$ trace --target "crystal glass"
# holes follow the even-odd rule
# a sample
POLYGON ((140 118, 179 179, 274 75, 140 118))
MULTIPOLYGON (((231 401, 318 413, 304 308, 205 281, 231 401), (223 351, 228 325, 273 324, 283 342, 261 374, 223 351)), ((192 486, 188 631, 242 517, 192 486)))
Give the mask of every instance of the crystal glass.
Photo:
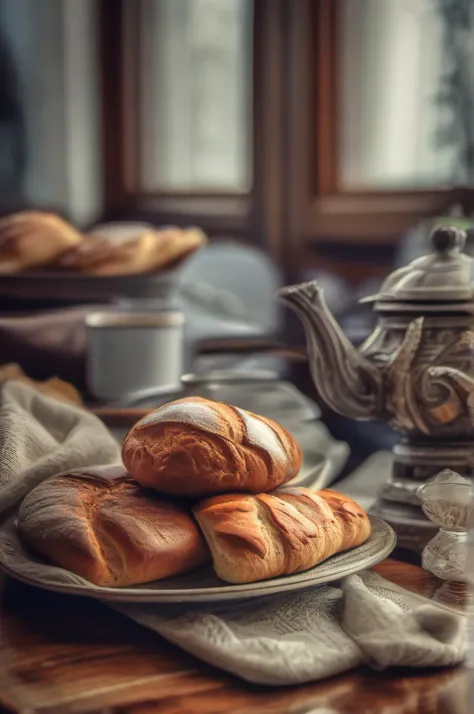
POLYGON ((434 523, 439 526, 440 530, 424 549, 422 556, 422 564, 424 568, 443 580, 462 582, 468 582, 468 562, 470 554, 468 533, 473 510, 472 491, 471 481, 450 470, 443 470, 435 479, 424 484, 417 489, 417 495, 421 501, 422 509, 427 517, 434 523))

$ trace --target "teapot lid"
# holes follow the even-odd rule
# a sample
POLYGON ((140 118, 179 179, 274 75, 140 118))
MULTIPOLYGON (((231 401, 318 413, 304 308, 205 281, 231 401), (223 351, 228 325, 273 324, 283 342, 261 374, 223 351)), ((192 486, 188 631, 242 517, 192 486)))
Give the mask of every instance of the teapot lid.
POLYGON ((363 299, 360 301, 381 303, 380 308, 385 303, 398 303, 403 310, 401 303, 456 303, 470 301, 474 299, 473 270, 473 259, 462 253, 466 239, 466 233, 460 229, 443 227, 435 229, 430 236, 433 250, 430 254, 416 259, 405 267, 396 270, 387 277, 377 294, 363 299))

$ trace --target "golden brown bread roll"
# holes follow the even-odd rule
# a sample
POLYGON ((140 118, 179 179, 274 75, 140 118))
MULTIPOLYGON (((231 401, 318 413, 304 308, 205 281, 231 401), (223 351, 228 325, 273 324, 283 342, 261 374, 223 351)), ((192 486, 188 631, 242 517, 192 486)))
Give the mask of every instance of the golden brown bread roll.
POLYGON ((42 267, 55 260, 63 252, 72 247, 80 244, 84 237, 72 226, 57 215, 38 211, 25 211, 3 218, 0 222, 0 273, 9 274, 18 273, 29 269, 42 267))
POLYGON ((82 272, 87 272, 90 267, 95 265, 111 258, 114 254, 114 247, 106 237, 91 235, 86 235, 82 243, 69 249, 60 255, 50 266, 51 270, 62 270, 82 272))
POLYGON ((182 505, 140 488, 121 466, 106 466, 73 471, 50 478, 31 491, 21 504, 18 517, 18 527, 21 538, 28 546, 54 563, 78 574, 96 585, 117 587, 149 582, 192 570, 210 559, 209 552, 194 520, 182 505))
POLYGON ((184 229, 172 228, 158 232, 161 243, 160 250, 155 267, 155 269, 161 269, 175 265, 198 249, 207 244, 207 237, 204 232, 195 227, 184 229))
POLYGON ((19 365, 14 363, 9 363, 0 366, 0 383, 10 380, 20 381, 32 387, 43 394, 58 400, 83 406, 83 401, 81 396, 77 389, 71 384, 55 377, 42 381, 38 381, 27 377, 19 365))
POLYGON ((86 266, 84 270, 87 274, 100 276, 115 275, 126 275, 146 273, 151 272, 155 269, 156 262, 156 253, 159 246, 156 233, 153 229, 144 232, 135 238, 115 245, 111 244, 111 253, 103 259, 86 266))
POLYGON ((115 243, 102 237, 102 247, 91 245, 87 259, 83 250, 78 249, 77 253, 84 253, 79 257, 78 264, 82 259, 82 271, 92 275, 120 275, 156 272, 171 266, 205 244, 207 240, 206 235, 197 229, 182 230, 177 227, 159 231, 153 230, 145 231, 135 238, 127 241, 115 243), (109 253, 105 252, 106 242, 109 246, 109 253), (104 255, 99 255, 102 250, 104 255))
POLYGON ((368 516, 354 501, 334 491, 326 490, 317 493, 305 488, 285 488, 271 494, 248 495, 232 494, 206 499, 194 507, 194 514, 204 534, 212 553, 215 571, 221 579, 231 583, 247 583, 290 574, 308 569, 337 553, 364 543, 370 535, 371 528, 368 516))
POLYGON ((131 429, 123 444, 122 455, 126 468, 141 485, 169 494, 197 497, 235 491, 260 492, 274 489, 297 475, 301 464, 301 451, 294 437, 274 421, 251 413, 237 407, 198 397, 189 397, 166 404, 142 419, 131 429))

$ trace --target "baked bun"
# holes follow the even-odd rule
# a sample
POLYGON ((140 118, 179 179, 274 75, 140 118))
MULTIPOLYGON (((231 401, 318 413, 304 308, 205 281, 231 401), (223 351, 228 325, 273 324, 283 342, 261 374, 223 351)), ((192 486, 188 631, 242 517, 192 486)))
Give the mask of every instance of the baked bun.
POLYGON ((157 232, 160 240, 160 248, 155 269, 162 269, 175 265, 183 260, 198 249, 207 244, 207 237, 204 232, 197 228, 192 228, 183 229, 171 228, 157 232))
POLYGON ((131 430, 123 443, 122 456, 126 468, 141 485, 169 494, 197 497, 235 491, 256 493, 272 490, 296 476, 301 466, 301 450, 293 436, 271 419, 256 415, 237 407, 198 397, 189 397, 166 404, 139 421, 131 430))
POLYGON ((194 514, 204 534, 212 554, 216 573, 222 580, 232 583, 247 583, 290 574, 311 568, 336 553, 358 546, 367 540, 371 532, 370 520, 367 515, 354 501, 334 491, 326 490, 318 493, 302 488, 285 488, 271 494, 248 495, 234 494, 224 495, 204 500, 194 508, 194 514))
POLYGON ((86 272, 93 266, 113 258, 114 252, 114 247, 106 237, 98 235, 86 235, 82 243, 71 248, 60 255, 51 267, 56 270, 62 270, 80 272, 86 272))
MULTIPOLYGON (((205 235, 197 229, 182 230, 177 227, 159 231, 151 229, 143 232, 135 238, 124 241, 114 242, 111 238, 95 237, 101 241, 101 246, 96 248, 91 244, 89 254, 86 259, 82 256, 82 271, 92 275, 114 275, 137 274, 156 272, 172 266, 206 243, 207 239, 205 235), (104 250, 108 244, 109 250, 107 254, 104 250), (100 257, 100 251, 104 251, 104 256, 100 257)), ((78 249, 78 253, 85 252, 78 249)))
POLYGON ((19 365, 14 363, 8 363, 0 366, 0 384, 7 381, 12 380, 23 382, 42 394, 67 403, 72 403, 81 406, 85 405, 78 390, 71 384, 56 377, 52 377, 46 380, 40 381, 27 377, 19 365))
POLYGON ((103 259, 95 262, 87 266, 85 270, 88 274, 100 276, 137 274, 146 273, 154 271, 157 262, 156 255, 159 244, 155 230, 150 230, 142 233, 135 238, 126 241, 122 243, 114 244, 110 242, 111 248, 110 254, 103 259))
POLYGON ((42 267, 56 260, 60 254, 72 247, 80 244, 83 239, 82 234, 57 215, 38 211, 25 211, 3 218, 0 222, 0 273, 9 274, 18 273, 29 269, 42 267))
POLYGON ((21 539, 35 551, 60 566, 78 574, 96 585, 118 587, 150 582, 189 571, 209 560, 209 552, 192 517, 182 505, 144 490, 135 483, 121 466, 105 466, 72 471, 46 480, 27 495, 21 504, 18 517, 18 528, 21 539))

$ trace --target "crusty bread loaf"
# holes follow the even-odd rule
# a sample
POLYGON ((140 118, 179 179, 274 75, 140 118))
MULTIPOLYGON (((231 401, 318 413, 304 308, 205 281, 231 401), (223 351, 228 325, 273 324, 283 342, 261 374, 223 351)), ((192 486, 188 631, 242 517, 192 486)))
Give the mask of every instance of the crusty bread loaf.
POLYGON ((11 215, 0 220, 0 274, 12 274, 35 268, 41 268, 53 261, 62 253, 72 247, 80 244, 83 239, 82 234, 66 221, 56 215, 39 211, 25 211, 11 215))
POLYGON ((210 547, 216 573, 222 580, 232 583, 247 583, 285 575, 305 570, 312 567, 338 552, 350 549, 365 542, 370 535, 371 528, 368 516, 354 501, 336 492, 328 490, 317 493, 308 489, 287 487, 271 494, 247 495, 235 494, 223 495, 207 499, 195 506, 194 513, 210 547))
POLYGON ((195 227, 185 229, 171 228, 159 232, 160 243, 160 250, 156 260, 155 269, 164 269, 180 262, 197 250, 207 244, 207 237, 203 231, 195 227))
MULTIPOLYGON (((82 272, 96 276, 136 274, 157 272, 171 266, 205 244, 207 240, 206 235, 197 229, 182 230, 177 227, 158 231, 151 229, 143 232, 135 238, 122 242, 115 243, 103 237, 98 237, 101 241, 100 247, 91 245, 86 258, 84 249, 77 249, 78 262, 82 260, 82 272), (110 252, 106 253, 106 242, 110 252)), ((68 261, 73 261, 73 251, 68 261)))
POLYGON ((142 486, 153 488, 164 493, 197 497, 235 491, 257 493, 274 489, 297 475, 301 464, 301 451, 295 439, 282 427, 272 420, 256 415, 239 408, 199 397, 190 397, 168 403, 145 417, 134 426, 123 443, 122 457, 126 468, 142 486))
POLYGON ((116 245, 112 244, 112 249, 109 255, 102 259, 88 265, 84 270, 87 274, 100 276, 142 274, 154 271, 156 269, 157 257, 157 253, 159 249, 159 242, 156 231, 152 230, 148 230, 143 232, 135 238, 116 245))
POLYGON ((83 235, 70 224, 55 214, 39 211, 23 211, 0 219, 0 274, 13 274, 35 269, 51 272, 73 271, 97 276, 142 274, 159 271, 174 265, 207 243, 207 237, 200 229, 192 227, 185 229, 174 227, 157 230, 151 227, 126 240, 113 239, 112 235, 83 235))
POLYGON ((82 243, 69 249, 63 253, 48 267, 53 271, 71 271, 85 273, 93 266, 108 260, 114 256, 114 246, 106 237, 98 235, 86 235, 82 243))
POLYGON ((134 482, 121 466, 107 466, 73 471, 48 479, 29 493, 20 506, 18 518, 19 535, 28 546, 54 563, 80 575, 96 585, 117 587, 149 582, 192 570, 210 559, 209 551, 192 517, 182 505, 141 488, 134 482))
POLYGON ((12 363, 8 363, 0 366, 0 384, 10 380, 20 381, 32 387, 39 392, 47 396, 52 397, 57 400, 75 404, 83 407, 84 403, 80 393, 73 385, 56 377, 52 377, 46 380, 42 381, 33 380, 26 375, 18 364, 12 363))

